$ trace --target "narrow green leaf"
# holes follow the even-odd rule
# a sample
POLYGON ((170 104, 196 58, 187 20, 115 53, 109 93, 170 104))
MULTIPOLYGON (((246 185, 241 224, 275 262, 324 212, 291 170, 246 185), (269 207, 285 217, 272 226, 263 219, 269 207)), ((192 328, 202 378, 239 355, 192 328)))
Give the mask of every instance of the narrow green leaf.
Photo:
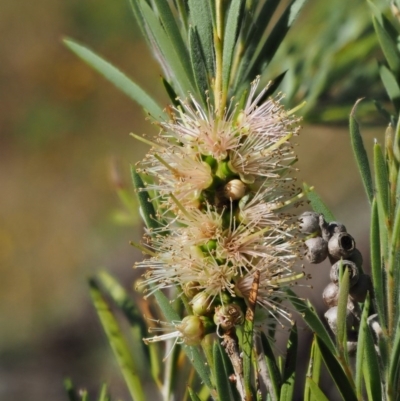
POLYGON ((192 68, 198 90, 198 91, 205 104, 205 99, 207 90, 209 89, 208 85, 208 81, 205 62, 204 56, 201 48, 201 44, 198 35, 197 29, 192 27, 189 30, 189 38, 190 56, 192 68))
POLYGON ((189 0, 188 2, 192 24, 196 29, 198 33, 203 53, 205 58, 206 66, 209 78, 214 77, 215 72, 214 59, 213 34, 213 27, 211 11, 210 8, 212 4, 208 1, 189 0))
POLYGON ((64 39, 63 41, 66 46, 79 57, 106 78, 125 94, 136 102, 155 118, 158 118, 165 115, 157 103, 141 88, 116 68, 90 50, 69 39, 64 39))
POLYGON ((395 75, 384 65, 379 65, 379 71, 382 82, 389 97, 398 112, 400 108, 400 88, 399 84, 396 79, 395 75))
POLYGON ((318 213, 323 213, 324 217, 327 222, 334 221, 335 221, 335 218, 333 214, 321 199, 318 194, 305 183, 303 183, 303 189, 314 211, 318 213))
MULTIPOLYGON (((198 348, 194 346, 189 346, 183 345, 183 349, 184 351, 196 370, 204 384, 212 390, 212 386, 210 377, 210 373, 206 366, 203 355, 200 353, 198 348)), ((166 319, 170 322, 175 321, 181 321, 180 317, 177 313, 172 307, 167 297, 159 290, 158 290, 153 293, 159 306, 166 319)))
POLYGON ((238 35, 238 31, 240 26, 241 16, 243 9, 243 0, 231 0, 226 23, 223 45, 223 89, 227 92, 230 80, 230 73, 232 64, 232 60, 235 47, 238 35))
POLYGON ((371 253, 371 269, 374 291, 374 298, 381 324, 383 327, 387 327, 385 307, 385 291, 383 277, 383 271, 380 246, 380 230, 378 210, 376 198, 374 199, 372 204, 371 217, 370 239, 371 253))
POLYGON ((355 377, 356 393, 358 398, 362 400, 362 393, 363 389, 362 385, 363 379, 363 365, 365 362, 365 354, 364 356, 365 344, 366 330, 368 330, 367 320, 369 312, 370 298, 368 294, 365 302, 361 318, 359 329, 359 333, 357 341, 356 365, 355 372, 355 377))
POLYGON ((314 398, 312 399, 319 401, 329 401, 329 400, 322 391, 316 383, 311 378, 307 377, 306 380, 306 382, 309 386, 311 393, 314 398))
MULTIPOLYGON (((142 374, 148 370, 147 362, 149 346, 146 346, 142 340, 147 334, 147 329, 141 313, 135 304, 133 300, 126 291, 116 279, 106 271, 101 271, 96 276, 97 281, 118 307, 121 310, 131 326, 131 332, 133 339, 132 351, 136 357, 136 359, 142 361, 143 366, 137 367, 142 374)), ((157 372, 153 378, 157 378, 160 367, 158 367, 157 372)), ((151 347, 154 344, 150 344, 151 347)))
POLYGON ((145 401, 146 398, 142 387, 142 383, 137 373, 138 369, 132 356, 130 350, 126 341, 122 334, 117 322, 102 295, 97 285, 93 279, 89 279, 89 283, 91 296, 101 322, 123 375, 131 396, 134 401, 145 401))
POLYGON ((383 215, 385 225, 388 230, 390 229, 390 220, 389 197, 389 184, 387 168, 380 144, 375 143, 374 148, 374 161, 375 181, 376 185, 377 195, 378 211, 380 207, 383 215))
POLYGON ((398 384, 400 380, 400 367, 399 363, 400 357, 400 324, 398 323, 396 328, 395 335, 393 342, 393 347, 392 352, 390 356, 389 375, 388 385, 392 393, 398 392, 398 384))
POLYGON ((253 80, 255 76, 247 76, 246 72, 255 53, 257 48, 260 43, 270 21, 280 2, 280 0, 267 0, 258 14, 243 44, 244 48, 244 52, 241 59, 239 69, 236 78, 236 84, 242 84, 248 86, 249 80, 253 80))
POLYGON ((254 324, 253 320, 246 319, 244 324, 243 341, 243 374, 245 390, 247 395, 251 394, 252 370, 252 362, 253 340, 253 330, 254 324))
POLYGON ((255 60, 246 76, 252 79, 263 72, 264 68, 272 59, 283 40, 296 18, 302 7, 303 7, 307 0, 293 0, 285 10, 273 28, 255 60))
POLYGON ((289 289, 286 290, 289 296, 289 300, 296 310, 300 313, 307 324, 316 335, 321 339, 332 354, 336 354, 336 349, 334 344, 323 323, 322 323, 314 309, 311 305, 308 305, 293 292, 289 289))
POLYGON ((321 338, 317 337, 317 343, 321 353, 322 357, 327 368, 338 389, 342 396, 345 401, 357 401, 355 390, 349 381, 347 377, 340 364, 334 355, 321 338))
POLYGON ((142 217, 143 217, 145 224, 148 229, 156 229, 160 227, 159 223, 156 219, 156 213, 153 205, 149 199, 149 196, 147 192, 143 181, 140 176, 136 171, 135 167, 131 165, 131 175, 134 187, 137 193, 138 200, 140 205, 142 217))
POLYGON ((214 374, 218 396, 218 401, 232 401, 233 397, 231 391, 229 380, 228 381, 229 374, 226 370, 224 365, 222 351, 219 344, 216 340, 214 343, 213 350, 214 370, 214 374))
POLYGON ((274 393, 273 395, 273 399, 277 399, 280 392, 281 382, 281 375, 271 346, 264 332, 261 331, 261 341, 264 352, 267 365, 272 387, 274 393))
MULTIPOLYGON (((310 379, 318 386, 320 378, 321 373, 322 361, 322 357, 319 349, 316 342, 316 336, 314 336, 311 348, 309 363, 308 369, 306 377, 310 379)), ((308 380, 306 380, 304 394, 304 401, 319 401, 313 395, 312 390, 311 392, 310 384, 308 380)))
POLYGON ((108 392, 107 384, 105 382, 101 387, 100 394, 98 400, 99 401, 109 401, 111 400, 109 395, 108 392))
POLYGON ((342 356, 346 359, 347 353, 347 334, 346 319, 347 305, 350 285, 349 284, 349 269, 344 269, 342 277, 340 281, 340 286, 338 303, 337 318, 337 334, 336 336, 338 348, 342 356))
POLYGON ((376 17, 373 17, 373 24, 381 47, 387 61, 391 70, 396 74, 398 74, 400 70, 400 58, 398 49, 395 42, 392 39, 390 35, 386 29, 380 24, 376 17))
POLYGON ((139 5, 139 1, 137 0, 129 0, 134 16, 139 27, 141 31, 142 35, 150 49, 152 48, 152 45, 147 34, 146 29, 146 23, 144 19, 139 5))
POLYGON ((162 81, 165 89, 169 97, 171 102, 175 107, 179 107, 181 104, 175 91, 170 83, 163 77, 162 76, 162 81))
POLYGON ((64 378, 64 388, 67 393, 67 394, 69 401, 79 401, 78 395, 77 394, 75 390, 71 379, 70 378, 66 378, 65 380, 64 378))
POLYGON ((89 395, 87 390, 85 389, 81 390, 80 389, 80 393, 81 401, 89 401, 89 395))
POLYGON ((357 363, 356 368, 361 370, 356 370, 356 383, 358 394, 362 395, 362 391, 361 384, 357 382, 357 380, 361 382, 361 375, 363 377, 369 401, 382 400, 381 383, 381 378, 379 365, 373 339, 370 329, 367 323, 367 317, 370 311, 370 296, 368 295, 364 307, 361 324, 359 330, 359 334, 357 350, 357 363), (359 353, 363 359, 359 361, 359 353))
POLYGON ((288 341, 287 346, 287 350, 285 362, 284 369, 282 377, 282 384, 279 401, 292 401, 293 397, 295 384, 296 366, 297 354, 298 341, 297 328, 295 324, 292 328, 288 341))
POLYGON ((153 36, 153 38, 165 60, 164 68, 170 73, 168 74, 180 79, 175 81, 180 85, 180 95, 186 98, 188 92, 195 93, 196 91, 191 78, 192 74, 186 71, 184 62, 177 53, 173 45, 171 40, 165 31, 151 8, 146 2, 145 0, 140 0, 143 15, 145 19, 149 30, 153 36))
POLYGON ((358 123, 355 117, 356 108, 361 99, 356 102, 350 114, 349 124, 350 128, 350 135, 351 143, 354 154, 363 183, 369 201, 371 204, 374 196, 373 190, 372 177, 369 163, 368 158, 360 132, 358 123))
POLYGON ((181 60, 186 73, 191 81, 193 81, 193 77, 189 60, 189 55, 188 50, 185 44, 178 26, 172 12, 170 7, 168 1, 162 0, 153 0, 158 10, 161 21, 165 31, 170 39, 176 53, 181 60))
POLYGON ((188 389, 189 393, 190 396, 192 401, 202 401, 198 396, 192 389, 192 388, 189 387, 188 389))

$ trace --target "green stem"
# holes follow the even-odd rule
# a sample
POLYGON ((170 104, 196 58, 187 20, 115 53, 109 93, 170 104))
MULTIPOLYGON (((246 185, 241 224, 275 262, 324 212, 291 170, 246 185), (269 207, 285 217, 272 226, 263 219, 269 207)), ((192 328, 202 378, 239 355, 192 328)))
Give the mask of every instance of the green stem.
POLYGON ((214 31, 214 40, 216 63, 216 73, 214 91, 216 113, 222 118, 224 110, 223 95, 223 67, 222 63, 223 57, 223 28, 224 24, 223 1, 225 0, 216 0, 216 28, 214 31))

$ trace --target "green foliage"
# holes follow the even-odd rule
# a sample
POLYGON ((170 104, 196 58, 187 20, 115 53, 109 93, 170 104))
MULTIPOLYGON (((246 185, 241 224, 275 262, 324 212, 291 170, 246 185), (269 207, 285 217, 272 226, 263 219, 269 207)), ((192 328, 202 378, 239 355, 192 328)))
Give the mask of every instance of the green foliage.
MULTIPOLYGON (((168 320, 165 324, 173 333, 186 312, 190 313, 192 307, 181 288, 167 297, 162 291, 149 288, 160 309, 137 305, 124 288, 108 273, 103 272, 90 280, 90 295, 133 400, 146 400, 143 376, 148 369, 152 374, 152 384, 159 389, 165 401, 172 397, 204 401, 211 398, 222 401, 265 399, 288 401, 294 398, 298 342, 296 325, 290 332, 283 369, 268 338, 262 333, 259 337, 254 325, 255 301, 248 304, 243 327, 225 331, 221 338, 205 336, 200 345, 181 345, 179 335, 169 337, 168 361, 161 365, 160 354, 167 351, 153 341, 147 349, 140 340, 146 335, 143 311, 149 314, 149 322, 168 320), (129 338, 125 334, 110 303, 121 311, 129 325, 129 338), (260 381, 265 385, 267 394, 261 394, 260 381), (229 379, 233 373, 237 384, 236 389, 229 379)), ((323 361, 344 400, 361 400, 366 393, 368 400, 396 400, 400 373, 398 362, 400 354, 400 312, 398 302, 400 246, 399 168, 400 154, 400 122, 389 130, 383 147, 377 142, 374 146, 373 174, 370 168, 354 108, 350 116, 350 137, 355 157, 371 208, 371 263, 373 289, 363 305, 358 332, 355 366, 348 351, 346 312, 350 286, 348 270, 341 271, 336 338, 336 344, 311 304, 301 299, 290 289, 286 290, 291 303, 314 333, 314 337, 304 393, 304 400, 327 400, 319 386, 323 361), (381 333, 373 333, 367 318, 376 311, 381 333)), ((163 83, 169 97, 178 110, 181 106, 179 98, 191 96, 206 107, 209 103, 222 118, 233 96, 242 104, 245 92, 257 74, 265 74, 306 0, 295 0, 284 4, 277 0, 267 0, 258 4, 252 0, 212 1, 202 2, 198 1, 130 0, 134 15, 141 30, 163 70, 163 83), (275 11, 281 6, 279 18, 275 11)), ((340 21, 346 11, 337 8, 328 22, 332 25, 313 48, 313 57, 308 57, 297 49, 298 57, 291 62, 288 72, 277 71, 275 80, 267 95, 272 94, 285 76, 290 84, 289 97, 294 98, 304 85, 310 84, 310 89, 306 90, 310 109, 315 106, 319 96, 326 91, 332 76, 347 68, 356 56, 359 60, 374 48, 374 34, 367 29, 371 25, 361 16, 354 25, 340 21), (338 71, 330 71, 330 61, 337 56, 342 63, 338 71), (307 72, 313 80, 299 81, 307 72), (361 38, 357 45, 352 44, 353 38, 361 38), (311 73, 317 64, 317 74, 311 73)), ((379 72, 395 112, 394 116, 380 105, 380 111, 394 122, 399 121, 400 99, 400 70, 399 33, 386 17, 374 8, 373 27, 386 61, 380 63, 379 72)), ((158 104, 137 85, 115 68, 88 49, 67 39, 65 45, 145 109, 155 119, 168 117, 158 104)), ((162 223, 155 199, 165 194, 149 195, 142 178, 132 167, 132 178, 144 222, 150 236, 155 236, 162 223)), ((305 183, 304 191, 314 210, 322 214, 328 222, 336 219, 319 196, 305 183)), ((71 383, 66 381, 66 391, 71 401, 79 400, 71 383)), ((254 279, 252 290, 257 295, 259 281, 254 279)), ((105 387, 98 400, 109 399, 105 387)), ((82 392, 81 401, 88 399, 88 393, 82 392)), ((289 53, 299 45, 293 41, 289 53)))

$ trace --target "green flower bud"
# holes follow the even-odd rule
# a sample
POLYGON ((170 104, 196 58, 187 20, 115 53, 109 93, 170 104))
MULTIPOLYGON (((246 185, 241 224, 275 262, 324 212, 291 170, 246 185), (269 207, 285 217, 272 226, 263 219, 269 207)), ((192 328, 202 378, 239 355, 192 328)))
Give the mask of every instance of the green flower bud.
POLYGON ((200 316, 209 314, 211 311, 212 306, 210 302, 210 298, 208 294, 204 291, 199 293, 192 299, 191 303, 192 309, 194 314, 200 316))
POLYGON ((175 327, 178 329, 181 334, 183 340, 186 345, 199 345, 202 339, 206 334, 204 325, 203 321, 200 317, 191 315, 184 318, 180 324, 175 327))

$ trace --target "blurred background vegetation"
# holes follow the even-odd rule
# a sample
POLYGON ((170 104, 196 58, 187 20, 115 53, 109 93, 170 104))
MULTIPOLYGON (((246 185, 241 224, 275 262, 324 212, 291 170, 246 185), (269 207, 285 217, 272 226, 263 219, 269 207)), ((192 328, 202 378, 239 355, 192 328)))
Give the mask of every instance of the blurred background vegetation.
MULTIPOLYGON (((77 386, 84 386, 95 394, 101 381, 108 381, 114 396, 129 400, 119 372, 89 299, 86 278, 103 266, 116 275, 130 290, 137 274, 130 268, 141 255, 128 245, 129 240, 139 241, 142 229, 138 219, 126 212, 114 189, 124 187, 130 192, 129 165, 143 158, 146 148, 128 136, 130 132, 151 134, 157 132, 138 107, 69 52, 61 43, 62 36, 70 36, 92 48, 130 76, 163 104, 168 102, 160 83, 160 70, 140 37, 127 0, 71 0, 67 2, 44 0, 34 2, 3 0, 0 4, 0 189, 0 399, 27 400, 66 399, 62 386, 63 377, 70 376, 77 386)), ((385 118, 377 113, 371 99, 387 102, 379 77, 377 60, 382 59, 371 23, 370 12, 364 0, 322 2, 310 0, 271 66, 271 78, 288 69, 282 85, 289 107, 307 99, 304 128, 298 140, 300 179, 312 184, 340 220, 344 222, 367 258, 369 210, 351 153, 346 119, 357 98, 367 96, 358 113, 368 150, 372 149, 373 137, 383 142, 385 118)), ((327 271, 319 265, 308 270, 314 277, 314 290, 304 289, 315 304, 320 304, 321 290, 329 280, 327 271)))

